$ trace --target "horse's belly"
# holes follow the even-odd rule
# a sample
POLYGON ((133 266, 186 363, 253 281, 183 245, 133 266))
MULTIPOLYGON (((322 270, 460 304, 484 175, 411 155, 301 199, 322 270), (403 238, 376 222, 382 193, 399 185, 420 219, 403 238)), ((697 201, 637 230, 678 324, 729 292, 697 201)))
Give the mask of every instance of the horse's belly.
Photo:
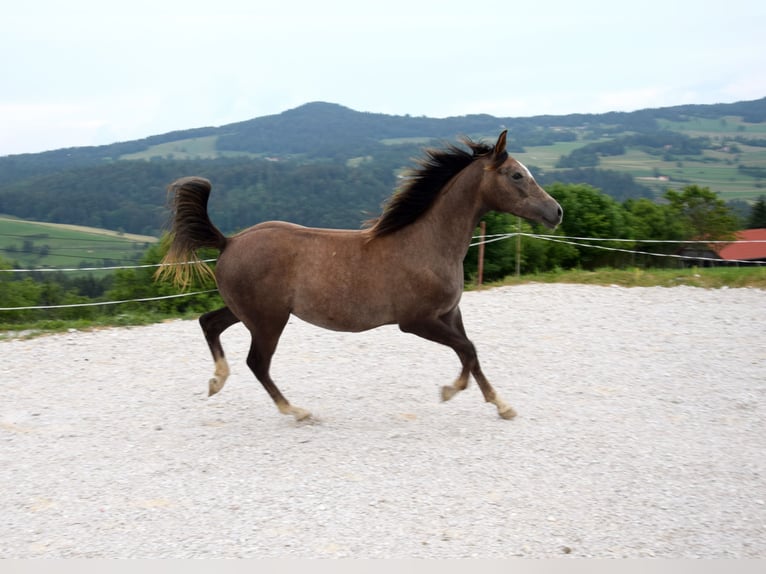
POLYGON ((302 320, 323 328, 338 331, 359 332, 396 322, 393 314, 386 309, 372 305, 356 305, 347 300, 345 303, 326 304, 316 303, 309 305, 296 304, 293 308, 292 313, 302 320))

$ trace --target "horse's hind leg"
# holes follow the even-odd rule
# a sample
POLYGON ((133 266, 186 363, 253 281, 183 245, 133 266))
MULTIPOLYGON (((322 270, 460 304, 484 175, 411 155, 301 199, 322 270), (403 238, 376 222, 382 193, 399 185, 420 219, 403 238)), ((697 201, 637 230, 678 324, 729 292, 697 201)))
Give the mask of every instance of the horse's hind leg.
POLYGON ((215 362, 215 370, 214 375, 209 381, 209 396, 214 395, 222 389, 229 375, 230 371, 220 340, 221 333, 239 320, 227 306, 203 315, 198 319, 215 362))
POLYGON ((273 400, 279 411, 283 414, 291 414, 299 421, 311 418, 310 412, 290 404, 288 400, 283 396, 270 376, 271 361, 280 337, 289 317, 289 312, 283 316, 272 316, 268 318, 259 317, 256 322, 246 322, 252 338, 250 350, 247 359, 247 364, 273 400))

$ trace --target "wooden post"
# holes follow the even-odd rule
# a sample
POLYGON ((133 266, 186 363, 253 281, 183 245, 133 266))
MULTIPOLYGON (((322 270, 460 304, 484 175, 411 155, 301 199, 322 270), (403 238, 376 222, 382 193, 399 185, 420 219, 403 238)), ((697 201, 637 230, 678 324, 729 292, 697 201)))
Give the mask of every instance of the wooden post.
POLYGON ((516 278, 520 277, 520 271, 521 249, 521 240, 522 220, 520 216, 518 219, 518 230, 516 246, 516 278))
POLYGON ((483 281, 484 258, 485 248, 484 241, 486 233, 486 222, 481 220, 480 225, 480 239, 481 243, 479 245, 478 262, 477 285, 482 285, 483 281))

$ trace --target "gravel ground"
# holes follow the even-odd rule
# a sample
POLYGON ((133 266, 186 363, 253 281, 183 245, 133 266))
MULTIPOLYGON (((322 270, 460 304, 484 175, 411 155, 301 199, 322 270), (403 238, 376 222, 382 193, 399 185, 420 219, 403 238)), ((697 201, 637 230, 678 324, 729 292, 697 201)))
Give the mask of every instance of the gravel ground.
POLYGON ((319 422, 303 425, 279 413, 244 365, 249 334, 237 325, 222 337, 233 371, 225 389, 212 399, 205 396, 213 365, 196 321, 175 321, 147 327, 110 329, 0 342, 2 382, 0 409, 0 558, 65 557, 155 558, 278 557, 606 557, 725 558, 766 557, 766 291, 752 289, 632 288, 532 284, 464 294, 462 308, 467 330, 477 346, 484 370, 502 397, 520 413, 512 422, 500 419, 473 383, 449 403, 439 403, 438 390, 457 376, 459 360, 447 349, 387 327, 362 334, 332 333, 292 319, 283 337, 271 373, 291 402, 312 411, 319 422))

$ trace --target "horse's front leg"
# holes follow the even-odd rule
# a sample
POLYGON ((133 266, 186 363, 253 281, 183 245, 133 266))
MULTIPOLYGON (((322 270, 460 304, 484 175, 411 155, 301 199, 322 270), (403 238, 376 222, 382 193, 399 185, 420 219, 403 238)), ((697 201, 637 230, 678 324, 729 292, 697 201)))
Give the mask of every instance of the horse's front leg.
POLYGON ((441 390, 441 397, 443 401, 448 401, 456 394, 467 387, 469 379, 469 374, 473 374, 486 401, 492 403, 497 407, 498 413, 502 418, 511 419, 515 417, 517 413, 514 409, 500 398, 492 386, 483 374, 476 356, 472 369, 469 361, 459 354, 463 367, 460 375, 451 386, 444 385, 441 390))
MULTIPOLYGON (((486 402, 494 404, 502 418, 511 419, 517 415, 516 411, 499 397, 494 389, 482 372, 475 348, 471 343, 473 353, 466 356, 456 350, 463 366, 461 374, 451 387, 442 387, 442 400, 448 400, 458 392, 465 389, 468 383, 469 372, 474 376, 486 402)), ((462 319, 462 315, 458 306, 439 319, 456 331, 469 342, 462 319)))
POLYGON ((470 367, 464 358, 458 353, 462 366, 461 372, 458 378, 454 381, 452 385, 444 385, 441 389, 441 397, 442 401, 448 401, 459 392, 460 392, 466 389, 469 382, 469 377, 471 372, 470 367))
POLYGON ((517 413, 514 409, 500 398, 492 386, 483 374, 477 358, 472 373, 478 384, 486 401, 495 405, 500 417, 506 419, 511 419, 515 417, 517 413))
POLYGON ((482 372, 474 345, 467 337, 462 322, 459 309, 457 307, 450 312, 438 318, 427 318, 400 324, 400 329, 405 332, 409 332, 438 343, 448 346, 454 350, 460 359, 462 366, 461 374, 451 386, 444 386, 441 390, 441 398, 445 401, 450 399, 456 394, 467 387, 469 375, 473 374, 478 383, 486 402, 494 403, 501 418, 510 419, 516 416, 516 412, 500 398, 482 372))

